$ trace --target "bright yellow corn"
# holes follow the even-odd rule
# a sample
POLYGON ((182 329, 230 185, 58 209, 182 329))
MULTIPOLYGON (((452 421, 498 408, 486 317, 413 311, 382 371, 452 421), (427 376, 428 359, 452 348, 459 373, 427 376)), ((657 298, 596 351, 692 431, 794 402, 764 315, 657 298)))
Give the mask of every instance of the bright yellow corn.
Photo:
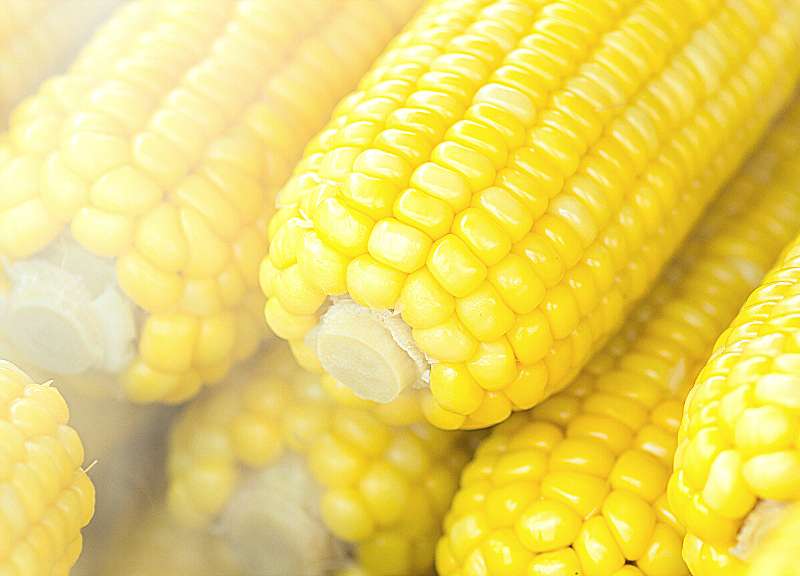
MULTIPOLYGON (((736 318, 718 340, 712 355, 701 372, 685 404, 668 492, 669 502, 678 520, 686 529, 683 551, 684 558, 695 576, 724 575, 737 576, 746 574, 752 551, 782 512, 783 504, 800 501, 800 445, 797 440, 800 421, 800 377, 798 371, 800 352, 797 306, 800 289, 800 241, 799 237, 788 247, 780 261, 748 299, 736 318)), ((795 179, 800 178, 800 162, 796 159, 792 169, 795 179)), ((794 214, 788 210, 782 218, 791 218, 794 214)), ((799 188, 796 182, 786 188, 799 188)))
POLYGON ((718 336, 787 242, 800 228, 800 103, 770 136, 759 153, 725 191, 672 265, 664 272, 654 292, 637 309, 625 331, 593 360, 569 388, 527 412, 513 416, 480 445, 475 458, 466 468, 437 549, 437 566, 440 575, 485 574, 509 576, 579 575, 584 576, 672 576, 689 575, 681 556, 682 532, 666 502, 666 488, 674 453, 682 402, 718 336))
POLYGON ((693 222, 787 98, 799 66, 800 3, 782 0, 717 1, 611 0, 442 0, 429 4, 381 57, 355 93, 342 102, 331 124, 306 151, 305 159, 277 198, 280 210, 270 225, 271 250, 261 269, 268 323, 278 335, 311 348, 328 372, 364 397, 385 402, 407 387, 429 388, 424 405, 429 420, 444 428, 480 427, 496 423, 563 388, 596 348, 618 327, 628 306, 643 295, 693 222))
POLYGON ((0 90, 0 126, 5 126, 8 113, 17 102, 33 90, 38 83, 61 65, 66 63, 84 40, 89 31, 107 15, 117 0, 95 0, 77 3, 73 0, 0 0, 0 90))
POLYGON ((800 564, 798 560, 798 538, 800 534, 800 506, 795 505, 771 532, 763 543, 755 550, 753 559, 747 572, 747 576, 800 576, 800 564))
POLYGON ((81 530, 92 518, 94 507, 94 487, 83 469, 84 451, 78 434, 68 425, 69 411, 64 399, 53 386, 35 384, 22 372, 7 362, 0 360, 0 573, 4 576, 67 576, 81 552, 82 544, 81 530))
POLYGON ((0 155, 0 255, 9 259, 6 274, 10 279, 0 329, 14 330, 19 356, 55 373, 121 373, 126 393, 134 402, 179 402, 195 394, 202 383, 221 379, 232 364, 253 353, 264 335, 257 267, 266 252, 266 221, 272 210, 274 190, 283 182, 306 141, 324 123, 338 97, 348 91, 419 0, 207 0, 135 0, 119 10, 82 53, 68 74, 51 80, 14 112, 0 155))
POLYGON ((245 569, 257 574, 266 565, 278 574, 327 574, 352 562, 371 576, 424 576, 432 570, 434 545, 440 533, 440 524, 457 484, 458 475, 469 456, 471 434, 442 432, 422 421, 401 426, 391 425, 369 408, 342 406, 327 393, 318 376, 304 372, 294 365, 288 348, 276 347, 240 378, 191 403, 175 426, 171 439, 169 461, 169 507, 186 524, 204 528, 214 524, 245 569))

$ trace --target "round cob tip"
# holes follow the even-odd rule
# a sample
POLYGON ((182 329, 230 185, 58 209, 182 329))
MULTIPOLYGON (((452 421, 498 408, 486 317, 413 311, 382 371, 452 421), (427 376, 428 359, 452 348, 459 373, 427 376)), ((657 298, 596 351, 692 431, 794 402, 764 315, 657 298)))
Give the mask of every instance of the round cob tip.
POLYGON ((420 382, 426 367, 425 357, 416 347, 411 336, 410 328, 397 316, 387 311, 373 311, 347 299, 342 299, 333 303, 322 318, 317 328, 310 333, 307 342, 311 349, 315 350, 320 363, 329 374, 351 389, 358 397, 380 403, 388 403, 395 399, 403 390, 420 382))
POLYGON ((117 289, 113 264, 93 256, 74 243, 64 241, 31 259, 9 264, 6 270, 10 285, 5 292, 0 294, 0 329, 14 350, 26 361, 39 368, 61 375, 73 375, 96 369, 118 372, 131 360, 136 330, 132 304, 117 289))
POLYGON ((749 561, 753 552, 758 549, 761 544, 766 538, 779 524, 788 510, 789 506, 787 502, 772 500, 760 500, 746 517, 737 535, 736 546, 730 550, 733 555, 744 561, 749 561))
POLYGON ((271 574, 302 574, 310 576, 322 576, 329 573, 329 568, 343 561, 344 553, 340 544, 324 525, 319 512, 319 490, 302 460, 296 456, 287 456, 275 465, 263 471, 250 474, 239 487, 227 506, 220 520, 220 528, 237 559, 242 565, 246 573, 260 573, 268 566, 271 574))

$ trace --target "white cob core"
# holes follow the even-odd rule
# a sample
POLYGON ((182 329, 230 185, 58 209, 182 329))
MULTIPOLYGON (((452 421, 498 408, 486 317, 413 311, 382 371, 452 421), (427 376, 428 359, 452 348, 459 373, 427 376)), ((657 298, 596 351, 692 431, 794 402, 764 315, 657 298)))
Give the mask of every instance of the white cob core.
POLYGON ((39 368, 58 375, 72 375, 94 370, 116 373, 124 369, 133 358, 136 333, 134 306, 122 293, 117 284, 113 261, 93 256, 71 239, 63 237, 42 252, 27 260, 5 264, 4 270, 9 282, 9 289, 0 295, 0 333, 23 360, 39 368))

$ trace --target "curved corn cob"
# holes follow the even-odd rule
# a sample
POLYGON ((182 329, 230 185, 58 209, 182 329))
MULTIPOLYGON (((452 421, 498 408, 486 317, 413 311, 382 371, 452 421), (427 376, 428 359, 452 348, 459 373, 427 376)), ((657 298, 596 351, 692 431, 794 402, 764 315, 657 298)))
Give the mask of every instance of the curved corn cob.
POLYGON ((798 546, 798 537, 800 533, 800 505, 795 505, 771 532, 763 543, 755 550, 753 559, 747 572, 747 576, 762 576, 766 575, 781 576, 800 576, 800 564, 797 560, 798 546))
POLYGON ((456 486, 458 473, 468 457, 469 434, 442 432, 421 421, 407 426, 389 426, 369 409, 338 405, 326 392, 318 377, 299 370, 292 361, 288 349, 280 346, 267 354, 257 366, 238 380, 214 390, 189 405, 172 432, 169 463, 169 504, 172 511, 187 524, 207 528, 213 521, 235 551, 246 572, 257 574, 267 566, 281 574, 325 574, 352 561, 371 576, 424 575, 432 570, 433 548, 440 532, 440 523, 456 486))
POLYGON ((0 5, 0 102, 0 126, 5 126, 8 113, 18 101, 32 91, 37 84, 61 65, 68 61, 92 28, 106 17, 118 0, 95 0, 80 2, 73 0, 1 0, 0 5))
POLYGON ((67 425, 69 414, 66 403, 53 386, 35 384, 22 372, 7 362, 0 360, 0 573, 4 576, 67 576, 82 550, 81 530, 92 518, 94 503, 94 487, 81 466, 85 457, 79 435, 67 425))
MULTIPOLYGON (((678 520, 686 529, 683 554, 689 567, 696 576, 724 574, 730 576, 746 574, 750 553, 781 509, 780 503, 800 501, 800 452, 797 442, 799 384, 797 378, 798 339, 797 322, 797 295, 800 283, 800 242, 799 237, 789 246, 781 260, 749 298, 737 317, 717 341, 713 354, 701 372, 685 404, 678 439, 673 472, 668 489, 669 502, 678 520)), ((800 172, 795 161, 794 174, 800 172)))
POLYGON ((571 386, 524 414, 515 415, 484 441, 462 475, 462 486, 445 521, 445 534, 437 549, 437 567, 440 575, 463 574, 622 576, 678 576, 689 573, 681 557, 682 532, 666 502, 666 486, 672 462, 682 402, 715 340, 786 243, 800 228, 800 102, 718 200, 673 264, 666 270, 653 293, 638 308, 626 330, 586 368, 571 386))
POLYGON ((444 0, 430 4, 383 55, 355 93, 342 102, 331 124, 309 148, 295 175, 277 197, 280 209, 270 225, 271 251, 261 270, 268 323, 279 336, 310 346, 328 372, 366 398, 385 402, 407 387, 430 388, 424 407, 430 421, 444 428, 481 427, 504 420, 512 410, 526 408, 565 386, 597 346, 618 328, 626 308, 644 293, 707 202, 760 135, 767 122, 787 98, 800 64, 797 48, 800 4, 782 0, 719 1, 607 0, 549 2, 534 0, 444 0))
POLYGON ((14 330, 18 355, 56 373, 108 372, 121 375, 127 395, 136 402, 179 402, 196 393, 202 383, 221 379, 232 364, 253 353, 264 335, 261 294, 257 285, 258 265, 266 250, 266 220, 272 211, 272 195, 307 139, 322 125, 339 95, 346 93, 418 0, 240 0, 135 0, 120 10, 81 54, 68 74, 48 82, 14 112, 4 144, 0 144, 0 256, 6 256, 10 290, 0 297, 0 329, 14 330))

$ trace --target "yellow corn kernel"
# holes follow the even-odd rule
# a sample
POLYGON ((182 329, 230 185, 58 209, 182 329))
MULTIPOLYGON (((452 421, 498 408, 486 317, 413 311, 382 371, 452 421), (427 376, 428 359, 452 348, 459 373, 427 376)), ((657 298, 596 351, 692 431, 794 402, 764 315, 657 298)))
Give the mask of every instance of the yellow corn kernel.
POLYGON ((391 219, 386 219, 378 222, 371 233, 369 241, 369 252, 377 260, 402 272, 410 273, 415 271, 424 265, 431 242, 430 238, 418 230, 391 219))
MULTIPOLYGON (((436 553, 441 574, 488 573, 478 561, 487 555, 483 545, 513 522, 515 544, 530 553, 525 574, 658 574, 669 575, 745 573, 740 555, 743 541, 753 540, 753 528, 741 531, 744 519, 762 499, 796 500, 797 414, 789 407, 792 391, 764 403, 755 400, 755 389, 768 373, 782 374, 764 388, 783 386, 794 372, 800 340, 792 337, 799 247, 791 246, 783 263, 742 308, 747 296, 800 226, 798 173, 794 168, 800 149, 796 128, 800 117, 796 104, 715 204, 659 282, 659 286, 631 316, 625 329, 594 357, 567 388, 500 425, 479 445, 475 459, 467 466, 445 522, 445 530, 436 553), (740 317, 728 332, 724 328, 741 307, 740 317), (717 348, 703 372, 699 372, 719 338, 717 348), (673 459, 680 467, 670 480, 673 459), (697 407, 681 416, 686 396, 687 408, 697 407), (689 392, 699 371, 698 385, 689 392)), ((542 400, 553 373, 552 355, 544 347, 523 349, 525 331, 534 336, 539 329, 553 339, 547 317, 537 309, 527 326, 518 321, 507 337, 518 358, 530 357, 511 384, 491 393, 506 392, 516 408, 525 409, 542 400)), ((583 345, 570 336, 568 352, 583 345)))
POLYGON ((448 235, 438 241, 434 244, 428 257, 428 268, 436 280, 453 296, 462 297, 469 295, 484 281, 487 272, 485 265, 473 255, 465 243, 454 235, 448 235))

